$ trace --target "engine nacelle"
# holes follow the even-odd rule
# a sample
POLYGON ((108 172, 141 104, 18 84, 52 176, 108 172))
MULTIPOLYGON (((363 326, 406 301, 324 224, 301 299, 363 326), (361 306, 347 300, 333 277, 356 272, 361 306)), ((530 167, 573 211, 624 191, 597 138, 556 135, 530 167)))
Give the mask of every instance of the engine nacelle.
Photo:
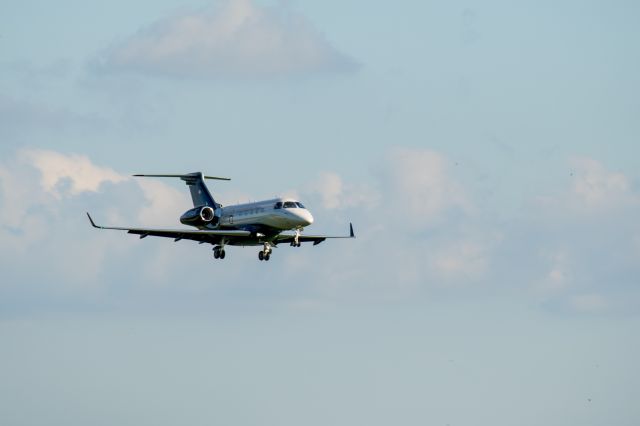
POLYGON ((209 206, 200 206, 189 210, 183 214, 180 218, 180 222, 186 225, 199 227, 201 226, 205 226, 210 224, 215 225, 218 223, 219 219, 215 214, 215 212, 213 208, 209 206))

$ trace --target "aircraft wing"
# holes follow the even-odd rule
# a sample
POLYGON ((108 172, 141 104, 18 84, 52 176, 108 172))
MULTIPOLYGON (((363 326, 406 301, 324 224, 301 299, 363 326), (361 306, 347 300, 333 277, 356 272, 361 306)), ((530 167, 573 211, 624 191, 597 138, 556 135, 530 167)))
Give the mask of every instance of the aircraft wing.
MULTIPOLYGON (((313 246, 321 243, 327 239, 355 238, 354 229, 353 231, 353 226, 350 222, 350 230, 349 235, 339 236, 317 235, 299 235, 298 240, 300 242, 313 242, 313 246)), ((276 238, 274 242, 278 244, 281 243, 293 243, 295 240, 295 234, 281 233, 276 238)))
POLYGON ((250 231, 236 230, 202 230, 180 229, 160 229, 138 228, 110 227, 96 225, 91 216, 87 213, 90 222, 93 227, 101 229, 109 229, 126 231, 131 234, 140 235, 140 238, 144 238, 147 236, 154 236, 172 238, 176 241, 183 239, 198 241, 204 243, 210 243, 214 244, 219 242, 224 237, 246 237, 251 235, 250 231))

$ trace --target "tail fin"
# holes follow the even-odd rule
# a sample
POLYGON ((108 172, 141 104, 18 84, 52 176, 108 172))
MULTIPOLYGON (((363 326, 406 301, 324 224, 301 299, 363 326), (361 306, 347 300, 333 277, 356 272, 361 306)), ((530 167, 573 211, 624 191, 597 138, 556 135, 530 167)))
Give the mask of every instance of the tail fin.
POLYGON ((141 177, 176 177, 186 182, 189 187, 194 207, 204 206, 204 205, 216 208, 220 206, 214 199, 208 189, 203 179, 225 180, 229 180, 231 179, 211 176, 205 176, 200 172, 193 172, 195 173, 183 174, 137 174, 132 176, 141 177))

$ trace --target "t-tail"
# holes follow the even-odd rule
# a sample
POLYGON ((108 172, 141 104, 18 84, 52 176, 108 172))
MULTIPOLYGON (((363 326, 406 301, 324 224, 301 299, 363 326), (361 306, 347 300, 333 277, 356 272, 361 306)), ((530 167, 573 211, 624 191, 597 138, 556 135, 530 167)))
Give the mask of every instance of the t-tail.
POLYGON ((194 207, 208 206, 215 210, 222 206, 215 201, 215 200, 208 189, 203 179, 222 180, 231 180, 228 178, 210 176, 205 176, 200 172, 193 172, 195 173, 183 174, 138 174, 132 175, 138 177, 170 177, 179 178, 184 181, 189 187, 194 207))

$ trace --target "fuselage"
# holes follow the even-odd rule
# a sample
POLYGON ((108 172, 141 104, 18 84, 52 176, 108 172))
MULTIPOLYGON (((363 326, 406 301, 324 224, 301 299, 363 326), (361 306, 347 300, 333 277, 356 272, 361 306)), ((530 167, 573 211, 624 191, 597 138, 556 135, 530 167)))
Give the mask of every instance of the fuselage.
POLYGON ((301 229, 313 223, 313 217, 309 211, 298 201, 288 198, 275 198, 273 199, 222 207, 215 213, 220 216, 219 227, 229 229, 244 229, 267 234, 272 234, 287 230, 301 229))

